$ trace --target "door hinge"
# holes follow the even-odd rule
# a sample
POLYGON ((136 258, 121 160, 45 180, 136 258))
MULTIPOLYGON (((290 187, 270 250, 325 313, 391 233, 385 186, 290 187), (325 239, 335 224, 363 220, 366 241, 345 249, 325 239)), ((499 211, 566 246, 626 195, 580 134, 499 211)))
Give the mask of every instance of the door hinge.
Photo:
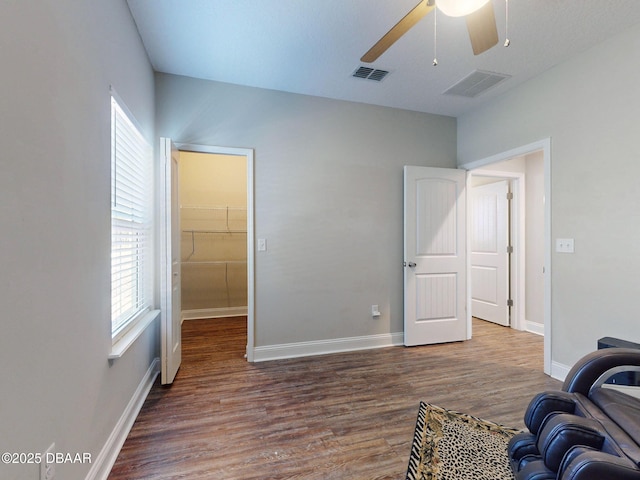
POLYGON ((512 254, 513 252, 513 246, 507 246, 507 252, 508 254, 512 254))
POLYGON ((507 306, 509 307, 513 307, 513 301, 512 299, 508 299, 507 302, 507 306))
POLYGON ((512 192, 508 192, 506 195, 507 200, 512 200, 513 198, 513 194, 512 192))

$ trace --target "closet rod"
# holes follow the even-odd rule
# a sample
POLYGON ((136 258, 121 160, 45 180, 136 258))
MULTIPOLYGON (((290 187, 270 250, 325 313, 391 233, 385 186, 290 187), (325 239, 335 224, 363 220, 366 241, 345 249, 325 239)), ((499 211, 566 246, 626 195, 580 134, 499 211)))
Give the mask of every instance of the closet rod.
POLYGON ((180 208, 182 209, 205 210, 238 210, 243 211, 248 209, 246 207, 224 206, 198 206, 196 205, 192 206, 186 205, 181 205, 180 208))
POLYGON ((184 233, 198 234, 200 233, 204 234, 237 233, 247 233, 247 231, 243 229, 232 230, 230 229, 186 229, 181 231, 184 233))
POLYGON ((192 249, 191 251, 185 260, 189 260, 195 253, 195 233, 202 234, 245 234, 248 232, 245 230, 197 230, 194 229, 190 230, 183 230, 182 233, 191 233, 191 241, 192 249))
POLYGON ((226 260, 218 261, 185 261, 180 262, 184 265, 218 265, 235 264, 240 265, 248 263, 246 260, 234 260, 224 261, 226 260))

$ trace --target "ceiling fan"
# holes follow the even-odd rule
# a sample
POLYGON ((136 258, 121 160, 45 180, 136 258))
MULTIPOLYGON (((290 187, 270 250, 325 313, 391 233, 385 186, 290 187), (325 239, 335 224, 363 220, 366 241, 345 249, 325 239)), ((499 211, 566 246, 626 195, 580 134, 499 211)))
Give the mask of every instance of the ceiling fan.
POLYGON ((492 0, 423 0, 407 14, 361 57, 361 62, 372 63, 412 27, 436 7, 444 14, 450 16, 465 16, 467 26, 474 55, 478 55, 489 49, 498 43, 498 36, 492 0))

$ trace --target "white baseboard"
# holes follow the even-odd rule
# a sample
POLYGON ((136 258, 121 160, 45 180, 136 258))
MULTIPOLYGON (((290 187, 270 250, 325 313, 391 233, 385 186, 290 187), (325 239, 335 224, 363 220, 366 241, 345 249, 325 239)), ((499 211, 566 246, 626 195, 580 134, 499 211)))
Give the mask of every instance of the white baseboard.
POLYGON ((92 463, 92 466, 85 480, 106 480, 129 433, 147 396, 153 385, 156 378, 160 371, 160 358, 155 358, 146 373, 124 411, 104 446, 92 463))
POLYGON ((244 316, 248 315, 248 310, 247 306, 240 306, 238 307, 228 307, 204 309, 200 309, 184 310, 181 312, 182 320, 191 320, 200 319, 217 318, 239 316, 244 316))
POLYGON ((571 368, 572 367, 553 361, 551 363, 551 377, 556 379, 562 381, 566 378, 571 368))
POLYGON ((539 323, 526 320, 525 323, 525 330, 528 332, 543 336, 544 336, 544 324, 539 323))
POLYGON ((254 362, 258 362, 281 359, 295 358, 309 356, 362 350, 403 345, 404 337, 403 332, 395 333, 366 336, 304 342, 266 346, 254 348, 254 362))

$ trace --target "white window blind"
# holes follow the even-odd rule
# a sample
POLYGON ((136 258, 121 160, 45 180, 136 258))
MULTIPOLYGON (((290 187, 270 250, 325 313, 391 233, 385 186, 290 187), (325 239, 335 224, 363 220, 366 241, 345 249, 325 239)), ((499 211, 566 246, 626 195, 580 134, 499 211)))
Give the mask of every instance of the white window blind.
POLYGON ((152 266, 151 261, 152 249, 152 153, 151 148, 116 100, 112 96, 111 107, 112 136, 111 141, 111 260, 112 334, 115 337, 126 329, 129 323, 141 313, 147 311, 151 303, 152 291, 152 266))

